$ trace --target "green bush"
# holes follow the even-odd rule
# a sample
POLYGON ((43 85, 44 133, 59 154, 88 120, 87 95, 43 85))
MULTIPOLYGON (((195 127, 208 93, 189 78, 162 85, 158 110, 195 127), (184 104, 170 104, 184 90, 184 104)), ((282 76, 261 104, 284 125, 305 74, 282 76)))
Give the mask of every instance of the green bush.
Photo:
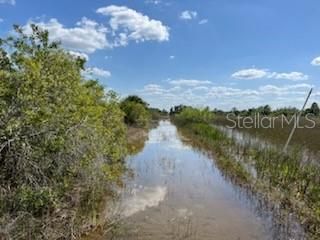
MULTIPOLYGON (((7 229, 5 223, 9 224, 22 210, 31 216, 29 220, 40 217, 41 213, 49 214, 56 212, 65 216, 62 221, 54 221, 62 227, 71 224, 70 231, 77 231, 76 220, 69 215, 73 206, 72 214, 77 212, 77 199, 70 196, 78 196, 90 192, 98 192, 117 180, 124 166, 123 160, 126 155, 126 127, 123 120, 124 116, 117 95, 112 92, 105 93, 104 88, 96 81, 84 79, 82 72, 85 68, 83 59, 74 57, 59 47, 57 43, 49 41, 48 32, 44 31, 33 25, 33 33, 29 35, 24 34, 21 28, 15 26, 16 34, 12 37, 0 40, 0 196, 0 229, 7 229)), ((40 220, 38 227, 43 232, 50 232, 48 228, 55 228, 55 233, 60 230, 40 220)))
POLYGON ((28 186, 23 186, 19 188, 18 187, 15 202, 16 211, 25 211, 31 213, 35 216, 39 216, 47 212, 49 212, 53 210, 56 206, 56 202, 58 201, 56 193, 53 192, 51 188, 45 187, 37 189, 36 190, 28 186))
POLYGON ((180 113, 175 116, 176 122, 177 120, 180 124, 197 123, 211 123, 214 117, 213 113, 207 108, 201 109, 194 108, 190 107, 185 107, 180 113))
POLYGON ((131 125, 138 127, 147 127, 151 119, 151 115, 147 108, 146 109, 146 105, 139 97, 135 96, 129 96, 121 102, 121 108, 125 114, 125 120, 126 124, 131 125))

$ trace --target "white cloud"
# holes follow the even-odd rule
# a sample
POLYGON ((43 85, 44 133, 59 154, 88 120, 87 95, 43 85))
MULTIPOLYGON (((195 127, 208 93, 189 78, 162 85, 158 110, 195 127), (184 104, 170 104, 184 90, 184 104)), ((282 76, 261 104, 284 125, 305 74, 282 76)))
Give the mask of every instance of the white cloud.
MULTIPOLYGON (((137 91, 138 94, 142 96, 153 106, 167 109, 174 105, 182 104, 200 107, 209 106, 213 108, 231 109, 233 107, 240 109, 259 106, 269 104, 273 107, 296 106, 302 105, 305 97, 312 85, 304 83, 278 86, 274 85, 266 85, 254 88, 229 87, 225 85, 219 85, 219 86, 207 84, 198 85, 196 84, 181 84, 185 82, 174 80, 160 84, 149 84, 143 87, 143 89, 137 91)), ((319 98, 320 94, 319 89, 314 89, 313 99, 319 98)))
POLYGON ((120 211, 122 216, 120 217, 129 217, 139 212, 144 211, 149 208, 158 206, 160 203, 164 201, 168 191, 166 187, 161 186, 157 186, 155 187, 139 187, 133 188, 130 195, 122 202, 121 203, 120 211))
POLYGON ((4 22, 4 19, 0 18, 0 23, 4 22))
POLYGON ((0 0, 0 4, 8 4, 15 5, 16 3, 16 1, 14 0, 0 0))
POLYGON ((268 75, 268 70, 262 69, 250 68, 252 69, 244 69, 236 72, 232 74, 232 78, 241 79, 257 79, 265 77, 268 75))
POLYGON ((215 86, 210 89, 209 90, 207 94, 208 97, 214 97, 218 98, 227 97, 237 97, 250 96, 254 96, 259 95, 259 92, 255 90, 247 89, 241 89, 233 88, 222 86, 215 86))
POLYGON ((280 86, 271 85, 267 85, 261 86, 260 85, 259 90, 261 94, 280 95, 281 96, 290 94, 294 94, 299 95, 306 94, 308 90, 310 90, 313 86, 309 84, 297 84, 293 85, 289 85, 278 87, 280 86))
POLYGON ((243 79, 248 80, 265 78, 274 79, 281 79, 295 81, 304 81, 309 79, 309 76, 304 74, 305 73, 297 72, 291 72, 285 73, 271 72, 267 69, 263 69, 251 68, 249 69, 244 69, 236 72, 231 75, 232 78, 239 79, 243 79))
MULTIPOLYGON (((47 22, 35 22, 38 26, 49 31, 50 35, 50 39, 53 41, 61 41, 62 45, 66 48, 71 50, 83 52, 88 53, 92 53, 99 49, 103 49, 110 46, 107 39, 106 35, 107 29, 103 26, 95 22, 84 17, 81 21, 76 24, 78 26, 71 28, 67 28, 60 23, 57 19, 51 19, 47 22)), ((24 27, 26 33, 31 33, 31 29, 30 24, 34 22, 30 21, 24 27)))
POLYGON ((183 11, 180 15, 179 18, 183 20, 191 20, 196 18, 198 14, 196 11, 192 11, 186 10, 187 11, 183 11))
POLYGON ((160 0, 146 0, 145 3, 147 4, 151 4, 158 5, 162 3, 162 1, 160 0))
POLYGON ((172 55, 168 57, 172 60, 176 58, 174 57, 176 56, 172 55))
POLYGON ((144 92, 146 93, 150 93, 155 95, 159 95, 163 94, 166 90, 163 89, 160 85, 156 84, 147 84, 149 85, 145 85, 143 89, 144 92))
POLYGON ((85 75, 90 76, 100 77, 107 78, 111 76, 111 72, 106 70, 95 67, 91 68, 87 68, 84 73, 85 75))
POLYGON ((316 58, 312 60, 311 64, 314 66, 320 66, 320 56, 318 57, 316 57, 316 58))
POLYGON ((170 2, 163 0, 145 0, 145 2, 144 0, 145 4, 151 4, 159 7, 160 6, 162 7, 163 6, 167 7, 172 5, 172 2, 170 2))
POLYGON ((199 21, 200 26, 201 25, 206 24, 208 23, 208 19, 203 19, 199 21))
POLYGON ((89 56, 87 54, 79 52, 73 51, 69 51, 69 54, 75 57, 75 58, 79 57, 85 59, 87 62, 89 60, 89 56))
POLYGON ((281 79, 283 79, 295 81, 304 81, 309 79, 309 76, 304 74, 300 72, 281 73, 279 73, 273 72, 275 73, 270 73, 268 76, 268 78, 281 79))
POLYGON ((180 79, 176 80, 171 80, 167 81, 172 85, 179 86, 192 86, 209 85, 213 83, 209 81, 196 80, 186 79, 185 79, 180 79))
POLYGON ((209 87, 205 86, 199 86, 195 87, 191 90, 196 91, 208 91, 209 89, 209 87))
POLYGON ((117 46, 123 46, 127 45, 130 40, 138 42, 149 41, 156 41, 161 42, 169 40, 169 28, 160 21, 151 19, 147 16, 125 6, 118 6, 113 5, 97 9, 97 13, 110 17, 109 24, 113 32, 116 37, 114 45, 117 46))
POLYGON ((169 28, 163 25, 161 21, 154 20, 132 9, 122 6, 111 5, 111 6, 97 9, 97 13, 110 17, 108 25, 99 24, 97 22, 84 17, 73 27, 67 27, 60 23, 57 19, 53 18, 48 21, 30 21, 23 27, 26 34, 30 34, 32 31, 30 24, 36 24, 40 27, 49 31, 51 41, 60 41, 65 48, 74 52, 79 52, 89 54, 93 53, 98 50, 115 47, 126 46, 131 41, 139 42, 148 41, 158 41, 160 42, 169 40, 169 28))

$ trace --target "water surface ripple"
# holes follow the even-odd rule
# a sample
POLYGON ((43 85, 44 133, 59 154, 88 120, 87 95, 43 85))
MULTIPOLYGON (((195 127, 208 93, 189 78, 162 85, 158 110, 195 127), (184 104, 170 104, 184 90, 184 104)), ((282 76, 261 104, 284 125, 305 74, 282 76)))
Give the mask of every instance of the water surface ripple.
POLYGON ((214 160, 206 154, 196 150, 186 144, 179 135, 175 126, 168 121, 161 121, 158 127, 150 131, 149 138, 142 152, 130 158, 128 164, 134 173, 134 177, 128 181, 124 190, 121 194, 121 214, 127 227, 116 239, 140 239, 161 240, 165 239, 234 240, 304 239, 299 226, 295 221, 288 219, 286 224, 282 225, 276 224, 274 220, 274 210, 249 192, 234 185, 224 177, 214 164, 214 160))

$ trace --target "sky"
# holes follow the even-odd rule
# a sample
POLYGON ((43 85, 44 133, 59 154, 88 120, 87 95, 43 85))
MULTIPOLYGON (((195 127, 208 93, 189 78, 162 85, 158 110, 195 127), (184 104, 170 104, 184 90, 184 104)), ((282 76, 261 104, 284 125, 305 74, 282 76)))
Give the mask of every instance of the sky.
POLYGON ((4 37, 11 33, 13 23, 22 25, 26 33, 30 32, 29 23, 35 23, 49 31, 51 39, 60 41, 63 47, 72 54, 88 59, 86 75, 99 80, 107 89, 111 89, 123 96, 133 94, 141 96, 154 107, 169 109, 173 105, 182 104, 203 107, 217 108, 227 110, 233 107, 240 109, 268 104, 275 108, 287 106, 301 107, 310 89, 315 88, 310 103, 316 101, 320 103, 320 0, 314 0, 199 0, 113 0, 0 0, 0 37, 4 37))

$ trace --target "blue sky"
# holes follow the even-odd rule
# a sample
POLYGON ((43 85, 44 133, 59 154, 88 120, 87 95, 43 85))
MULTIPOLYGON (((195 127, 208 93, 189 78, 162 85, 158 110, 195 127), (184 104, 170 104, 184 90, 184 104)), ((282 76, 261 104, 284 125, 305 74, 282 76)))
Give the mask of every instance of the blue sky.
POLYGON ((267 104, 275 108, 282 106, 301 106, 308 91, 313 86, 315 90, 311 100, 320 102, 320 85, 318 77, 320 73, 320 2, 316 0, 267 0, 204 0, 200 1, 190 0, 179 1, 167 0, 120 0, 116 1, 100 0, 0 0, 0 36, 6 36, 14 23, 24 26, 26 32, 30 31, 27 23, 36 23, 49 30, 53 40, 60 40, 65 48, 73 54, 80 54, 88 59, 87 65, 88 69, 87 73, 100 80, 103 85, 116 91, 123 96, 130 94, 139 94, 155 107, 166 108, 179 103, 197 106, 207 106, 225 109, 229 109, 234 106, 240 109, 267 104))

